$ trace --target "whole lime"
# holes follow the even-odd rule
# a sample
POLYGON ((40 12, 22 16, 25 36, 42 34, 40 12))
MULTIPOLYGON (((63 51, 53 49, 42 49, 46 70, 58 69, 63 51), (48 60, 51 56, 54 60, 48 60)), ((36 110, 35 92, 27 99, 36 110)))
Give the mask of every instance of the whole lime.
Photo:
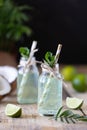
POLYGON ((77 71, 75 67, 71 65, 67 65, 69 66, 64 66, 66 67, 62 68, 61 73, 63 76, 65 81, 72 81, 72 80, 77 73, 77 71))
POLYGON ((72 85, 75 90, 79 92, 86 92, 87 90, 87 75, 85 74, 77 74, 72 81, 72 85))

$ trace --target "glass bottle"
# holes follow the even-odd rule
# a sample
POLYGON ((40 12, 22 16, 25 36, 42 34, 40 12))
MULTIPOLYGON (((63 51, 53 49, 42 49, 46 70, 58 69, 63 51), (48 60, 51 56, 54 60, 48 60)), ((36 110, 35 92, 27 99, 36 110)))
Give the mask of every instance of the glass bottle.
POLYGON ((19 87, 20 86, 21 80, 23 75, 24 67, 27 61, 27 58, 23 57, 21 57, 20 60, 18 68, 18 72, 17 83, 17 91, 19 87))
POLYGON ((42 72, 39 78, 38 83, 38 113, 41 115, 55 115, 60 107, 62 106, 62 78, 60 73, 59 72, 59 67, 57 63, 53 69, 54 73, 54 74, 46 69, 42 68, 42 72))
POLYGON ((31 64, 26 68, 27 69, 23 68, 23 73, 20 79, 19 78, 20 82, 20 84, 18 81, 19 88, 18 86, 17 95, 17 99, 18 103, 24 103, 22 104, 26 103, 24 104, 31 103, 37 103, 38 93, 38 82, 39 72, 35 62, 35 58, 33 56, 32 61, 33 59, 32 64, 31 64))

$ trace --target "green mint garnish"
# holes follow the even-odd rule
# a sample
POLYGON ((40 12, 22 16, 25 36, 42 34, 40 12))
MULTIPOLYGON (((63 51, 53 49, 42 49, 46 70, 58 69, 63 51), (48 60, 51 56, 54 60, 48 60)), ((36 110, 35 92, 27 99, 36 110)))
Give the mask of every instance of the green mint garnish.
POLYGON ((55 64, 55 57, 52 53, 48 51, 47 53, 46 51, 45 57, 45 61, 50 65, 48 66, 53 67, 55 64))
POLYGON ((20 47, 19 50, 21 56, 27 58, 29 57, 30 50, 26 47, 20 47))
POLYGON ((69 109, 67 110, 63 110, 63 107, 61 107, 58 111, 54 118, 56 120, 60 119, 61 122, 68 123, 75 123, 79 121, 82 121, 87 122, 87 116, 83 114, 84 115, 80 115, 73 112, 69 109))

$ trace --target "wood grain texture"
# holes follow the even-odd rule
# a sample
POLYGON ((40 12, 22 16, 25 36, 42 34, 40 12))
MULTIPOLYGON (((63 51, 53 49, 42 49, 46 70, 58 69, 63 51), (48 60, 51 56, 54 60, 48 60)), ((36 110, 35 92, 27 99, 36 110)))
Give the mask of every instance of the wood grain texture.
MULTIPOLYGON (((83 123, 85 122, 80 122, 76 124, 68 124, 57 121, 53 120, 55 119, 50 119, 50 117, 44 116, 40 116, 38 113, 37 109, 37 105, 35 104, 18 104, 17 101, 16 97, 17 97, 16 92, 17 90, 13 89, 16 91, 13 91, 8 95, 3 98, 2 99, 0 102, 0 130, 87 130, 87 122, 83 123), (7 104, 7 103, 11 103, 16 104, 22 107, 22 116, 19 118, 15 118, 7 117, 5 114, 5 108, 7 104)), ((87 111, 87 104, 85 104, 84 109, 86 113, 87 111)), ((65 100, 63 100, 63 104, 65 104, 65 100)), ((15 86, 14 88, 16 88, 15 83, 14 87, 15 86)))
POLYGON ((50 117, 44 116, 40 116, 37 111, 37 105, 35 104, 18 104, 16 98, 16 91, 12 93, 8 96, 3 99, 0 103, 0 130, 74 130, 72 129, 77 130, 87 130, 87 123, 70 124, 66 124, 61 122, 55 121, 54 119, 50 119, 50 117), (22 116, 19 118, 15 118, 7 117, 5 114, 5 108, 7 103, 11 103, 16 104, 22 107, 22 116))

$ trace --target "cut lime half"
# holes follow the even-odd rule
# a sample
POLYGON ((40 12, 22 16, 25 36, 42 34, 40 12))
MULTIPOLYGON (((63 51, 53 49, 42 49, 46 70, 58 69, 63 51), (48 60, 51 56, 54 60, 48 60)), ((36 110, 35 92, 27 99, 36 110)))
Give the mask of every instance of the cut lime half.
POLYGON ((83 104, 84 100, 83 102, 83 99, 81 99, 74 97, 67 97, 66 100, 66 104, 68 108, 75 109, 80 109, 83 104))
POLYGON ((17 118, 15 117, 20 117, 22 113, 22 111, 21 107, 18 106, 13 104, 7 104, 5 109, 5 113, 7 116, 17 118))

